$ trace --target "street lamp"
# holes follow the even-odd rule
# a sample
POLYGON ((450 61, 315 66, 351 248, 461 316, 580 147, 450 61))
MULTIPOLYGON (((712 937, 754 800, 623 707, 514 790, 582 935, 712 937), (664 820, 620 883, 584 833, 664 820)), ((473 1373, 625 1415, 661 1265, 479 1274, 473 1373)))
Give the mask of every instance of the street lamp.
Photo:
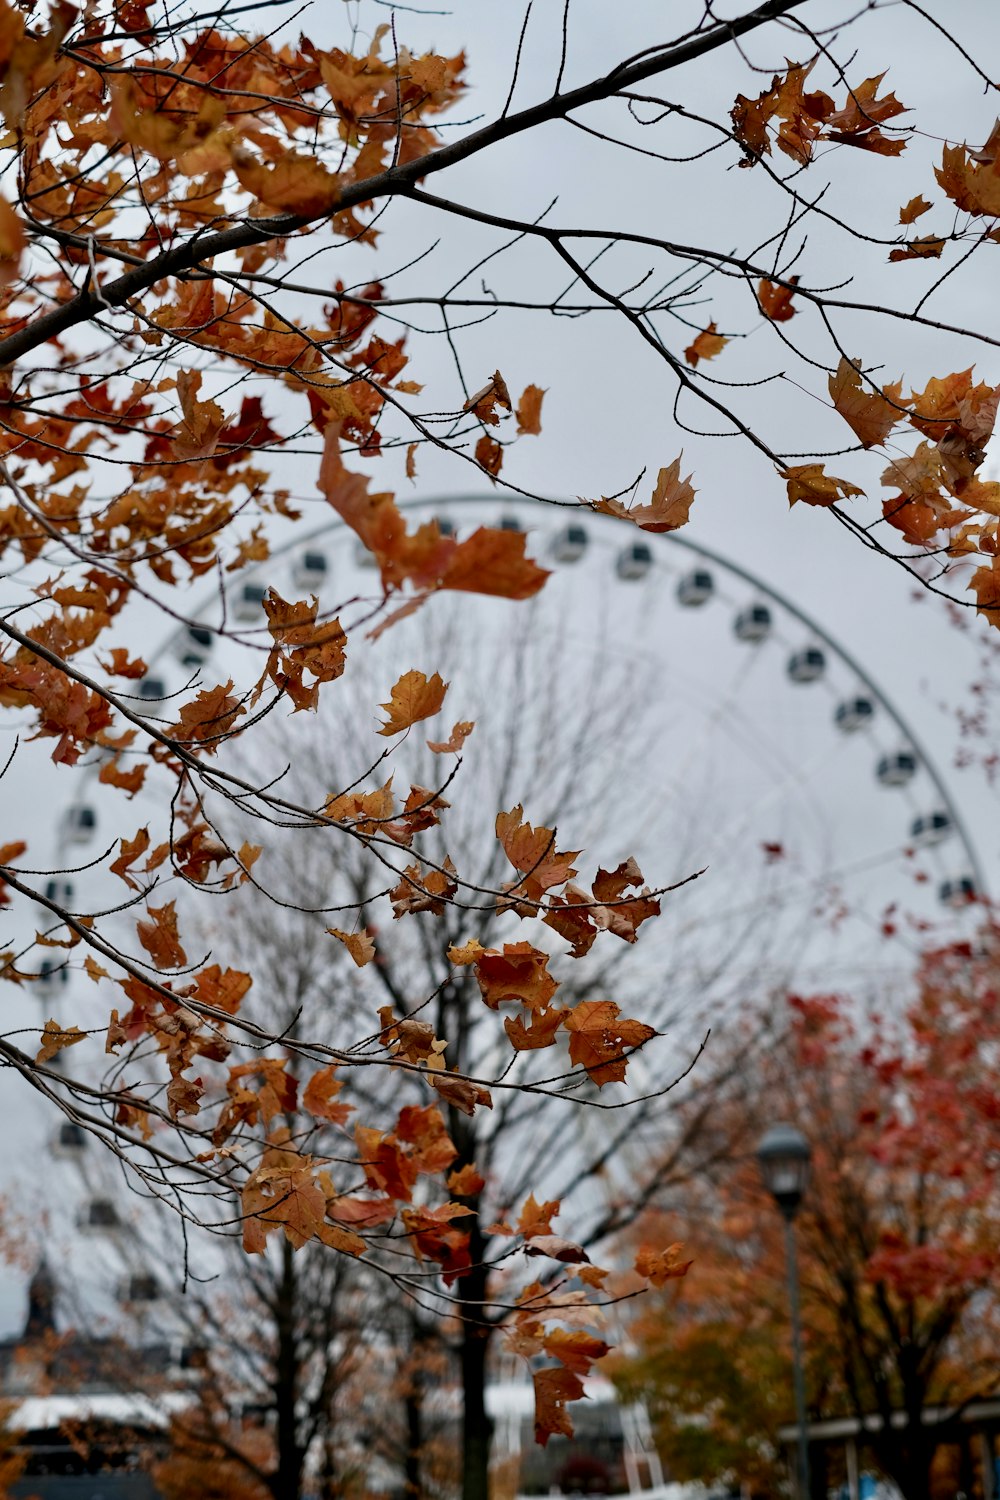
POLYGON ((783 1123, 771 1127, 761 1140, 757 1154, 762 1177, 784 1218, 788 1285, 793 1337, 793 1364, 798 1440, 798 1482, 799 1500, 809 1500, 810 1491, 808 1446, 805 1403, 800 1306, 795 1234, 793 1223, 809 1182, 811 1147, 803 1134, 791 1124, 783 1123))

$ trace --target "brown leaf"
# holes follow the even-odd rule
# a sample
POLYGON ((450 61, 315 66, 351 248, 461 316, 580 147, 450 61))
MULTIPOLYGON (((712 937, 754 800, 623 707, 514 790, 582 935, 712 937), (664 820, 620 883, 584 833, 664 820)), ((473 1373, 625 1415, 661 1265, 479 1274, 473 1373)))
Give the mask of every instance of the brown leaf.
POLYGON ((621 517, 630 521, 641 529, 655 533, 662 533, 676 530, 687 522, 691 506, 696 493, 690 482, 690 475, 685 479, 680 479, 680 466, 683 453, 669 467, 660 469, 656 486, 649 504, 627 506, 617 498, 605 498, 589 503, 593 510, 621 517))
POLYGON ((899 262, 915 259, 940 258, 945 245, 945 240, 933 235, 929 235, 906 243, 906 245, 892 250, 888 258, 890 262, 899 262))
POLYGON ((472 396, 464 403, 463 410, 467 412, 473 412, 479 420, 492 425, 498 425, 500 420, 495 408, 499 406, 509 412, 511 411, 511 401, 508 389, 499 371, 496 371, 488 384, 472 396))
POLYGON ((912 223, 919 217, 931 209, 932 204, 921 195, 917 195, 909 200, 899 211, 899 224, 908 225, 912 223))
POLYGON ((836 409, 866 448, 883 444, 891 429, 907 415, 901 399, 902 381, 884 387, 881 392, 862 385, 859 365, 842 357, 837 370, 828 380, 829 391, 836 409))
POLYGON ((824 465, 814 463, 790 467, 780 471, 781 478, 786 481, 789 502, 790 506, 800 501, 817 506, 829 506, 837 503, 839 499, 855 495, 862 496, 864 492, 853 484, 833 476, 826 475, 824 465))
POLYGON ((525 389, 518 403, 515 414, 518 434, 538 435, 541 431, 541 409, 545 390, 531 383, 525 389))
POLYGON ((599 1088, 610 1082, 623 1081, 626 1074, 628 1053, 656 1035, 655 1029, 637 1021, 621 1019, 619 1007, 611 1001, 581 1001, 573 1008, 562 1024, 570 1034, 570 1056, 573 1063, 582 1065, 599 1088))
POLYGON ((349 934, 336 928, 326 929, 330 935, 337 938, 347 949, 356 965, 360 968, 369 963, 375 956, 375 947, 373 939, 367 929, 359 933, 349 934))
POLYGON ((635 1258, 634 1269, 655 1287, 660 1288, 669 1280, 683 1277, 693 1262, 682 1258, 684 1247, 679 1241, 660 1251, 655 1251, 650 1245, 641 1245, 635 1258))
POLYGON ((469 735, 475 726, 474 721, 461 721, 454 726, 448 741, 427 741, 428 749, 435 753, 456 753, 460 751, 469 735))
POLYGON ((389 701, 380 705, 387 713, 387 720, 378 730, 379 735, 390 736, 403 732, 417 722, 432 716, 441 709, 448 686, 436 672, 429 679, 421 671, 411 670, 400 677, 392 689, 389 701))
POLYGON ((186 964, 186 955, 178 936, 175 903, 171 901, 158 908, 147 907, 148 921, 139 920, 135 927, 141 944, 151 956, 158 969, 181 968, 186 964))
POLYGON ((353 1109, 352 1104, 335 1102, 343 1086, 336 1078, 336 1066, 331 1064, 314 1073, 302 1094, 301 1106, 316 1118, 342 1126, 353 1109))
POLYGON ((686 360, 692 367, 696 367, 700 360, 706 360, 716 357, 730 340, 718 334, 715 322, 710 322, 706 329, 698 333, 692 343, 685 349, 684 354, 686 360))
POLYGON ((558 1235, 539 1235, 532 1237, 525 1247, 525 1254, 535 1256, 543 1256, 567 1263, 589 1263, 589 1257, 582 1247, 558 1235))
POLYGON ((36 1063, 45 1064, 65 1048, 73 1045, 85 1039, 86 1033, 74 1025, 64 1029, 55 1021, 51 1019, 45 1023, 42 1032, 42 1044, 36 1056, 36 1063))
POLYGON ((493 479, 499 473, 503 462, 503 446, 485 434, 479 438, 475 448, 475 460, 493 479))
POLYGON ((566 1403, 582 1398, 585 1394, 583 1382, 575 1372, 566 1368, 546 1368, 533 1371, 535 1399, 535 1441, 543 1447, 547 1445, 549 1437, 555 1434, 572 1437, 574 1431, 572 1422, 566 1410, 566 1403))
POLYGON ((791 304, 794 290, 800 279, 797 275, 789 278, 787 285, 773 283, 765 278, 759 282, 756 295, 762 312, 771 322, 782 322, 790 320, 798 310, 791 304))

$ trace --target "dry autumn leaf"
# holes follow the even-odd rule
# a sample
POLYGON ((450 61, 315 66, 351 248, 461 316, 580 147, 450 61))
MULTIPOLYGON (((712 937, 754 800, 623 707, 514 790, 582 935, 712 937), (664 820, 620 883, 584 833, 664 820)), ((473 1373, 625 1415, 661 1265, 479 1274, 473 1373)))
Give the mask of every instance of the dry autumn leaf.
POLYGON ((384 736, 392 736, 410 728, 413 724, 436 714, 442 706, 448 686, 436 672, 429 678, 417 670, 411 670, 400 677, 392 689, 389 701, 380 705, 387 713, 387 719, 377 732, 384 736))
POLYGON ((715 322, 711 322, 703 331, 699 332, 693 341, 684 351, 685 359, 692 367, 696 367, 701 360, 711 359, 718 355, 730 340, 718 334, 715 322))
POLYGON ((797 310, 792 304, 792 298, 800 278, 792 275, 785 284, 774 283, 764 278, 758 284, 756 295, 760 307, 766 318, 773 322, 782 322, 790 320, 795 315, 797 310))
POLYGON ((829 377, 828 385, 831 398, 836 409, 866 448, 881 445, 896 424, 908 415, 902 403, 902 381, 883 387, 881 391, 863 385, 859 364, 842 357, 836 372, 829 377))
POLYGON ((799 501, 816 506, 827 506, 835 504, 839 499, 863 495, 863 491, 849 482, 826 474, 823 465, 815 463, 797 466, 792 466, 781 471, 781 476, 786 482, 790 507, 799 501))
POLYGON ((618 498, 604 499, 590 503, 592 510, 621 517, 646 531, 660 533, 676 530, 687 522, 691 506, 696 493, 690 482, 690 475, 685 479, 679 478, 682 454, 669 466, 660 470, 651 500, 648 504, 627 506, 618 498))
POLYGON ((327 932, 338 939, 348 951, 357 967, 363 967, 375 958, 375 948, 374 941, 370 933, 366 930, 356 933, 350 934, 336 928, 327 928, 327 932))
POLYGON ((42 1044, 36 1056, 36 1062, 44 1065, 65 1048, 76 1044, 85 1039, 86 1033, 74 1025, 64 1028, 51 1018, 45 1024, 41 1032, 42 1044))

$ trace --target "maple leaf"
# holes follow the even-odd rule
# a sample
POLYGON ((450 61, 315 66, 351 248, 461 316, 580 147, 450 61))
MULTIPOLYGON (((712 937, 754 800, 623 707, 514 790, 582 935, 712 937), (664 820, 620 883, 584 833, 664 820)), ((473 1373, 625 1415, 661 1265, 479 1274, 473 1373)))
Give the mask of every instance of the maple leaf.
POLYGON ((366 929, 359 933, 350 934, 335 928, 328 928, 327 932, 338 939, 348 951, 357 967, 363 967, 375 957, 375 948, 374 941, 370 933, 366 929))
POLYGON ((863 491, 849 482, 826 474, 824 465, 814 463, 798 466, 792 466, 780 471, 780 477, 786 481, 790 507, 799 501, 818 506, 834 505, 840 498, 847 498, 853 495, 863 496, 863 491))
POLYGON ((917 195, 909 200, 899 211, 899 224, 908 225, 912 223, 919 217, 931 209, 932 204, 921 195, 917 195))
POLYGON ((315 158, 292 151, 285 153, 280 161, 273 165, 258 162, 246 148, 236 146, 232 153, 232 164, 240 184, 268 207, 299 215, 304 218, 316 218, 331 212, 339 200, 342 190, 341 179, 315 158))
POLYGON ((304 1109, 315 1117, 337 1125, 343 1125, 353 1108, 352 1104, 335 1102, 343 1086, 336 1076, 336 1066, 331 1064, 314 1072, 302 1095, 301 1104, 304 1109))
POLYGON ((764 278, 759 282, 756 293, 758 303, 764 315, 772 322, 782 322, 790 320, 798 310, 791 304, 794 290, 800 280, 799 276, 791 276, 786 284, 776 284, 764 278))
POLYGON ((538 435, 541 431, 541 408, 545 391, 537 386, 530 383, 525 389, 517 405, 515 413, 518 434, 538 435))
POLYGON ((446 1102, 452 1105, 468 1116, 473 1116, 477 1107, 493 1108, 492 1097, 488 1089, 467 1079, 462 1079, 445 1072, 435 1072, 428 1077, 429 1084, 446 1102))
MULTIPOLYGON (((23 841, 17 841, 0 846, 0 866, 9 865, 26 851, 28 845, 23 841)), ((0 906, 10 905, 11 899, 8 888, 4 881, 0 877, 0 906)))
POLYGON ((690 482, 690 475, 685 479, 680 479, 680 466, 683 453, 669 466, 660 470, 651 500, 648 504, 627 506, 617 498, 603 498, 599 501, 589 502, 592 510, 621 517, 649 532, 660 533, 676 530, 687 522, 691 505, 696 493, 690 482))
POLYGON ((526 556, 527 537, 522 533, 479 527, 472 535, 455 546, 441 575, 439 586, 444 589, 477 593, 517 600, 529 599, 541 589, 550 573, 526 556))
POLYGON ((477 442, 474 452, 475 459, 491 478, 495 478, 500 471, 503 461, 503 446, 484 433, 477 442))
POLYGON ((686 360, 692 367, 696 367, 700 360, 708 360, 717 356, 730 340, 718 334, 716 322, 710 322, 706 329, 698 333, 693 341, 684 351, 684 356, 686 360))
POLYGON ((610 1082, 624 1081, 627 1068, 627 1053, 656 1035, 655 1029, 638 1021, 619 1019, 620 1009, 613 1001, 581 1001, 573 1008, 562 1023, 570 1035, 570 1057, 573 1063, 582 1065, 596 1084, 601 1087, 610 1082))
POLYGON ((389 701, 380 705, 387 713, 387 719, 377 732, 384 736, 391 736, 402 732, 416 723, 437 713, 442 705, 448 686, 436 672, 429 678, 419 671, 411 670, 400 677, 392 689, 389 701))
POLYGON ((171 901, 158 908, 147 907, 148 921, 137 921, 136 929, 139 940, 159 969, 182 968, 186 963, 186 955, 178 936, 175 903, 171 901))
POLYGON ((547 1010, 530 1014, 530 1024, 526 1025, 523 1016, 507 1017, 504 1021, 504 1027, 513 1047, 519 1051, 540 1049, 554 1045, 556 1032, 569 1012, 554 1007, 547 1010))
POLYGON ((246 712, 244 705, 232 695, 233 683, 230 679, 226 684, 198 692, 196 698, 182 708, 178 721, 167 732, 190 749, 193 745, 199 745, 208 753, 216 753, 220 742, 229 736, 237 719, 246 712))
POLYGON ((508 389, 499 371, 496 371, 488 384, 468 399, 463 406, 463 411, 473 413, 480 421, 493 425, 499 425, 500 418, 496 410, 497 406, 511 412, 511 401, 508 389))
POLYGON ((560 1211, 560 1200, 551 1200, 539 1204, 532 1193, 525 1202, 517 1223, 517 1232, 529 1240, 537 1235, 548 1235, 552 1233, 551 1221, 560 1211))
POLYGON ((6 198, 0 195, 0 287, 7 286, 18 279, 20 268, 20 258, 26 243, 25 229, 22 221, 6 198))
POLYGON ((484 1001, 490 1008, 495 1009, 504 1001, 518 1001, 531 1011, 545 1011, 559 984, 548 972, 549 956, 525 941, 512 944, 504 944, 502 951, 484 950, 474 958, 476 975, 484 1001))
POLYGON ((547 1332, 543 1340, 545 1352, 579 1375, 586 1377, 595 1361, 609 1352, 610 1347, 607 1343, 583 1330, 570 1331, 562 1328, 556 1328, 547 1332))
POLYGON ((976 606, 977 612, 983 615, 992 626, 1000 630, 1000 559, 995 555, 991 563, 978 568, 973 574, 969 586, 976 596, 977 602, 976 606))
POLYGON ((533 1372, 533 1379, 535 1399, 535 1441, 544 1447, 552 1434, 572 1437, 574 1430, 572 1422, 566 1410, 567 1403, 581 1398, 585 1394, 583 1380, 571 1369, 544 1368, 533 1372))
POLYGON ((445 741, 427 741, 428 749, 437 754, 446 753, 458 753, 463 747, 465 741, 475 726, 474 721, 461 721, 455 725, 449 738, 445 741))
POLYGON ((930 235, 908 242, 904 246, 893 249, 890 253, 888 258, 890 262, 898 262, 916 259, 939 258, 943 252, 945 241, 941 238, 933 235, 930 235))
POLYGON ((415 863, 405 868, 399 884, 388 893, 395 917, 427 911, 439 916, 444 912, 446 904, 457 892, 457 884, 452 878, 454 867, 449 857, 445 859, 443 868, 439 870, 432 869, 424 873, 415 863))
POLYGON ((542 827, 535 828, 524 820, 522 805, 518 804, 508 812, 498 812, 495 825, 497 836, 507 858, 520 875, 517 886, 530 896, 535 892, 541 893, 555 886, 562 884, 577 872, 571 861, 576 859, 580 851, 556 852, 556 830, 542 827))
POLYGON ((446 1180, 448 1191, 458 1197, 475 1197, 479 1195, 485 1186, 485 1180, 472 1163, 468 1163, 461 1168, 449 1174, 446 1180))
POLYGON ((680 1242, 671 1245, 659 1252, 648 1245, 640 1246, 634 1261, 635 1270, 653 1286, 659 1288, 665 1285, 668 1280, 684 1277, 693 1261, 682 1259, 684 1247, 680 1242))
POLYGON ((566 1263, 589 1263, 589 1257, 582 1247, 560 1236, 536 1234, 532 1236, 525 1248, 525 1255, 542 1256, 566 1263))
POLYGON ((76 1044, 85 1039, 86 1033, 74 1025, 64 1029, 54 1020, 50 1019, 45 1024, 41 1033, 42 1043, 36 1057, 36 1062, 40 1064, 48 1063, 51 1059, 65 1048, 76 1044))
POLYGON ((881 392, 867 389, 861 385, 860 364, 842 357, 836 372, 829 377, 828 386, 834 406, 866 448, 883 444, 893 426, 907 414, 901 403, 902 381, 885 386, 881 392))
POLYGON ((966 146, 945 145, 943 149, 942 167, 935 170, 935 177, 946 195, 963 211, 974 215, 992 218, 1000 216, 1000 174, 997 158, 983 160, 966 146))

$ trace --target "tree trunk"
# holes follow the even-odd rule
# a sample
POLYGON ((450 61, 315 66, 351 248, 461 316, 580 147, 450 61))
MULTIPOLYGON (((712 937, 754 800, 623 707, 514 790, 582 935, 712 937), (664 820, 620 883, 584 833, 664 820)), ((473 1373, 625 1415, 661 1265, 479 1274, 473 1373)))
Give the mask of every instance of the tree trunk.
POLYGON ((405 1461, 405 1483, 407 1496, 412 1500, 421 1500, 424 1492, 422 1470, 422 1451, 424 1444, 424 1408, 425 1374, 423 1363, 426 1337, 417 1317, 413 1316, 411 1320, 411 1339, 410 1368, 406 1384, 405 1411, 407 1442, 405 1461))
MULTIPOLYGON (((461 1365, 463 1400, 463 1455, 462 1500, 489 1500, 489 1462, 492 1433, 492 1423, 486 1412, 486 1384, 487 1356, 492 1329, 482 1321, 486 1289, 486 1273, 482 1265, 474 1263, 472 1270, 459 1283, 463 1298, 461 1334, 461 1365)), ((475 1256, 483 1247, 471 1247, 475 1256)))
POLYGON ((297 1280, 292 1247, 286 1239, 281 1246, 282 1264, 276 1304, 276 1324, 277 1342, 274 1377, 275 1438, 277 1449, 277 1469, 271 1480, 270 1487, 274 1500, 301 1500, 301 1485, 303 1457, 298 1441, 297 1422, 297 1405, 299 1378, 296 1324, 297 1280))

